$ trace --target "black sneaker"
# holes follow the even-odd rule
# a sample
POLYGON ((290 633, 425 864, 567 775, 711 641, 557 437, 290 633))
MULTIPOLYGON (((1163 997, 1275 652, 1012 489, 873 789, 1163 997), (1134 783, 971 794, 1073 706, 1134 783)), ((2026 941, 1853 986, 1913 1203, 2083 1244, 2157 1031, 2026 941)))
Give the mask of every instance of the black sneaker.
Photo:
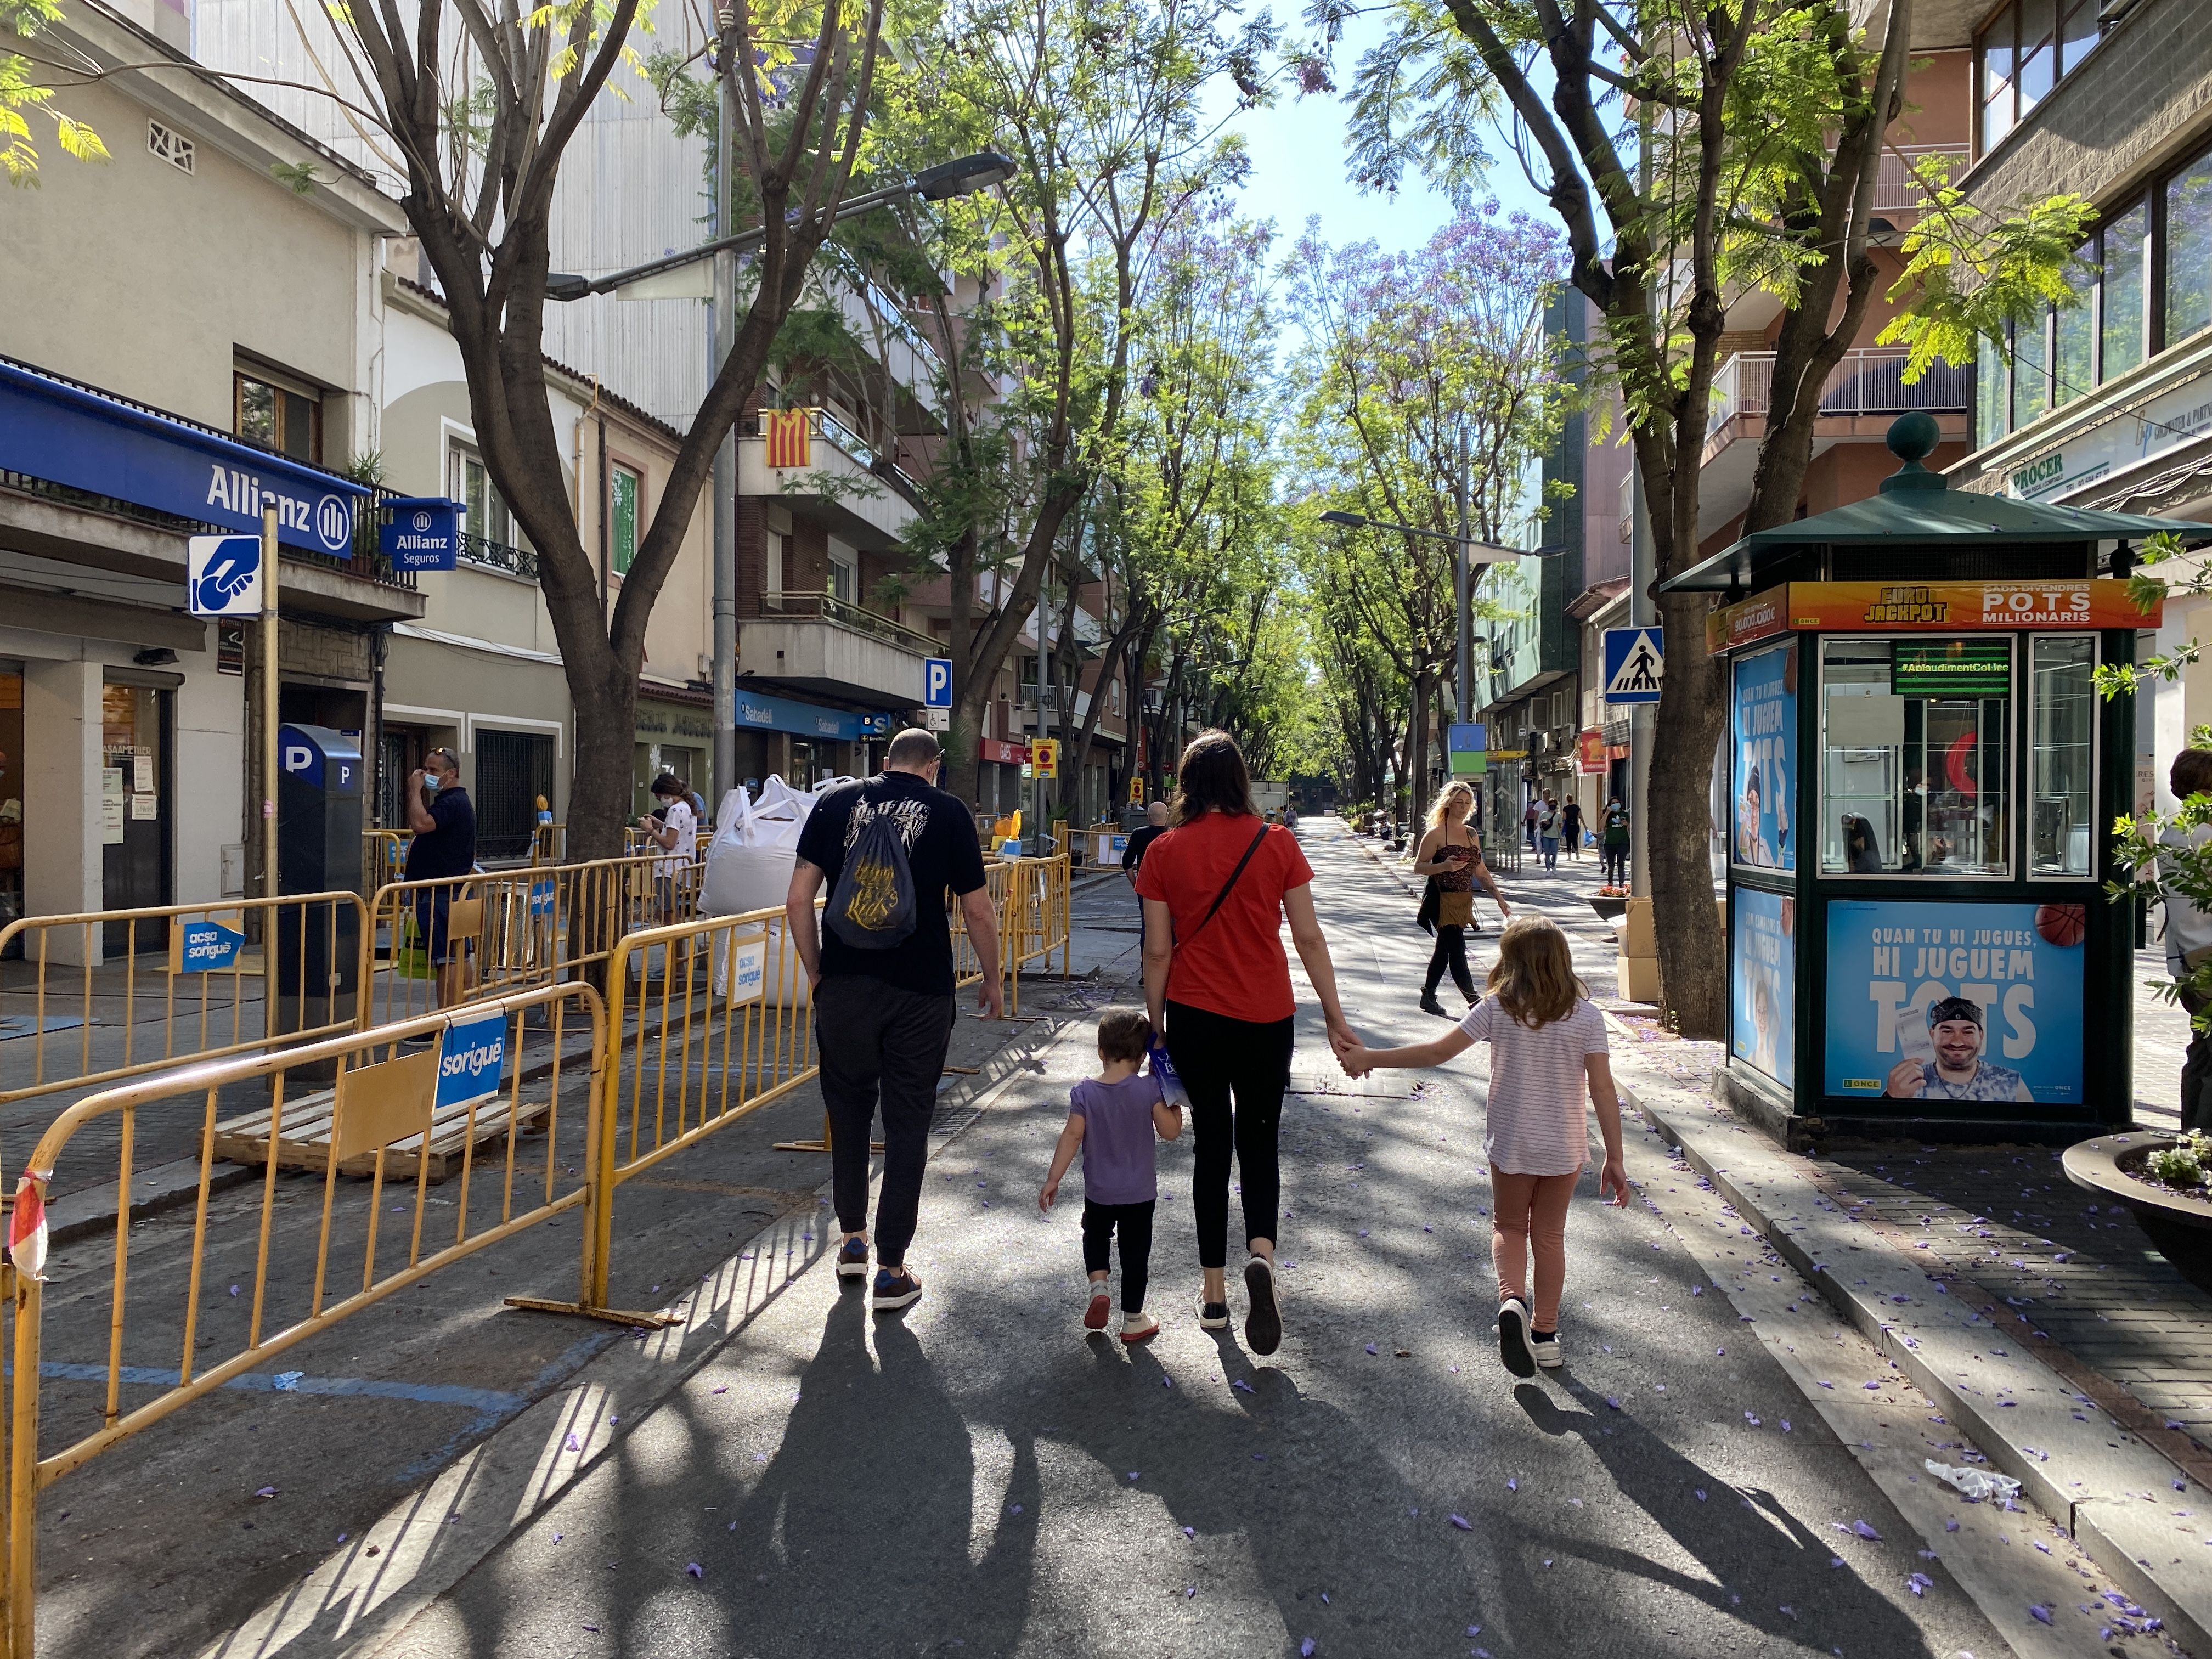
POLYGON ((1197 1309, 1199 1325, 1205 1329, 1224 1329, 1229 1324, 1229 1310, 1225 1302, 1210 1302, 1204 1299, 1201 1292, 1197 1309))
POLYGON ((919 1300, 923 1292, 921 1282, 904 1268, 879 1267, 875 1278, 871 1304, 873 1310, 878 1312, 902 1310, 919 1300))
POLYGON ((1513 1375, 1524 1378, 1534 1376, 1537 1366, 1528 1341, 1528 1313, 1518 1299, 1509 1298, 1501 1304, 1498 1314, 1498 1325, 1501 1360, 1513 1375))
POLYGON ((1419 1005, 1422 1011, 1441 1018, 1450 1018, 1447 1010, 1443 1007, 1434 991, 1424 992, 1419 1005))
POLYGON ((1272 1355, 1279 1346, 1283 1328, 1279 1298, 1271 1261, 1255 1254, 1244 1268, 1244 1278, 1250 1302, 1245 1328, 1246 1344, 1259 1355, 1272 1355))
POLYGON ((866 1237, 854 1237, 847 1240, 838 1253, 836 1263, 836 1273, 841 1279, 866 1279, 868 1273, 869 1249, 866 1237))

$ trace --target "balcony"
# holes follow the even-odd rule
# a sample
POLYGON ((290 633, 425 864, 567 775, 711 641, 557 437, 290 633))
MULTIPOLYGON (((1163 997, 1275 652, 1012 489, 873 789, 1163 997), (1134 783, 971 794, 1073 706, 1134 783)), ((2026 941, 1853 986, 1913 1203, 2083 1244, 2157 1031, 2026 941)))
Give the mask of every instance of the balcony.
POLYGON ((839 269, 830 279, 840 312, 856 338, 874 355, 874 362, 894 386, 903 392, 932 429, 941 429, 945 366, 936 347, 908 316, 906 308, 877 283, 855 269, 839 269))
POLYGON ((534 551, 465 532, 459 538, 459 558, 463 562, 513 575, 534 582, 538 580, 538 563, 534 551))
MULTIPOLYGON (((1863 349, 1848 351, 1831 373, 1821 392, 1820 416, 1891 416, 1913 410, 1964 413, 1972 408, 1973 368, 1935 364, 1914 385, 1905 384, 1902 374, 1908 354, 1902 349, 1863 349)), ((1706 460, 1713 459, 1714 441, 1734 422, 1764 418, 1771 405, 1776 353, 1738 353, 1723 364, 1715 377, 1712 407, 1708 417, 1706 460)))
POLYGON ((922 659, 939 654, 939 645, 927 635, 848 599, 824 591, 785 590, 763 594, 764 614, 739 621, 739 668, 744 674, 805 692, 901 708, 918 707, 922 698, 922 659))
POLYGON ((1913 165, 1924 158, 1945 158, 1950 161, 1949 177, 1954 181, 1965 173, 1970 149, 1965 143, 1885 149, 1880 158, 1873 211, 1899 223, 1899 216, 1916 218, 1923 195, 1913 165))
POLYGON ((808 409, 808 454, 805 465, 769 465, 762 417, 746 416, 738 425, 738 490, 742 495, 775 498, 799 515, 817 520, 840 537, 871 551, 886 551, 901 541, 918 514, 919 486, 890 456, 881 454, 823 409, 808 409))

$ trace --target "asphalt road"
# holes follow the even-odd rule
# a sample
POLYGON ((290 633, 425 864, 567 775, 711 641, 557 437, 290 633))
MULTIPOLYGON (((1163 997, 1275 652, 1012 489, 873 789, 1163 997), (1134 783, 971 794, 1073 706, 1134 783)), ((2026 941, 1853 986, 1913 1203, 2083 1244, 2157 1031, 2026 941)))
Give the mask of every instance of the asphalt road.
MULTIPOLYGON (((1052 1048, 933 1160, 914 1262, 928 1291, 905 1316, 876 1317, 817 1261, 568 1493, 537 1514, 383 1651, 417 1656, 1051 1654, 1664 1655, 2040 1656, 2040 1626, 2001 1633, 1949 1573, 1939 1520, 1901 1515, 1869 1469, 1876 1436, 1903 1442, 1921 1401, 1762 1256, 1645 1132, 1631 1133, 1631 1172, 1649 1201, 1601 1208, 1592 1168, 1571 1220, 1564 1376, 1516 1382, 1496 1360, 1479 1066, 1345 1083, 1334 1074, 1310 1000, 1284 1134, 1286 1342, 1267 1363, 1194 1322, 1187 1143, 1165 1149, 1152 1304, 1166 1329, 1138 1351, 1082 1334, 1075 1181, 1049 1220, 1033 1204, 1073 1081, 1095 1063, 1079 1029, 1052 1048), (1868 1413, 1865 1444, 1847 1446, 1809 1395, 1815 1370, 1868 1413)), ((1349 1010, 1374 1041, 1436 1030, 1413 1006, 1425 947, 1400 887, 1327 819, 1305 833, 1349 1010)))

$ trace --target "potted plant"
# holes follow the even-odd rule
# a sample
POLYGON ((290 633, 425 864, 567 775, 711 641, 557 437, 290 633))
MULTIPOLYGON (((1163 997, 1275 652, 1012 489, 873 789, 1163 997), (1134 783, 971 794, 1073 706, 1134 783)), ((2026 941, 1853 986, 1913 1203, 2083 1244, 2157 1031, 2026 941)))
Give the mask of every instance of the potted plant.
POLYGON ((2071 1146, 2063 1155, 2063 1169, 2070 1182, 2129 1208, 2155 1249, 2196 1286, 2212 1292, 2212 1138, 2192 1129, 2178 1138, 2143 1132, 2104 1136, 2071 1146))

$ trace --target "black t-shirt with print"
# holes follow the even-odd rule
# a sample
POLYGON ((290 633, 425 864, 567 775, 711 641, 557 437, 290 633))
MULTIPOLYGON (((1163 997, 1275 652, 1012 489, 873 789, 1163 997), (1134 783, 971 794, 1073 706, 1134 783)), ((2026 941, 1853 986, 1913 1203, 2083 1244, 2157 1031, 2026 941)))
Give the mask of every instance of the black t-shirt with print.
POLYGON ((842 866, 860 829, 879 814, 890 814, 900 830, 914 880, 918 912, 914 933, 893 950, 860 949, 847 944, 831 930, 823 929, 821 960, 823 975, 863 975, 918 994, 950 995, 956 987, 945 893, 964 896, 985 885, 986 878, 974 822, 958 798, 930 785, 913 773, 884 772, 866 781, 834 788, 816 805, 802 830, 796 854, 826 873, 825 893, 834 894, 842 866))

